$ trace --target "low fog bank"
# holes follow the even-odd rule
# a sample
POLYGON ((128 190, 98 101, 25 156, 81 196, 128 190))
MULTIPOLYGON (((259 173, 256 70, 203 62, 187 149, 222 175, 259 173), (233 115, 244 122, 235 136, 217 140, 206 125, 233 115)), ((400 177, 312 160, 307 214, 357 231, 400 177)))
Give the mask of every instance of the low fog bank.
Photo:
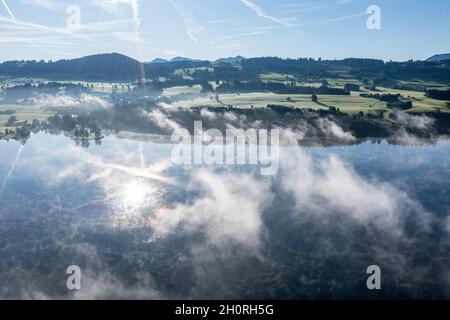
POLYGON ((450 116, 446 114, 438 114, 416 115, 397 110, 393 111, 389 119, 385 120, 370 120, 357 115, 349 115, 336 111, 320 111, 293 109, 285 107, 273 107, 264 109, 206 108, 186 108, 156 107, 151 109, 139 108, 116 108, 111 124, 115 131, 126 131, 169 136, 176 131, 188 130, 193 135, 195 122, 201 121, 203 130, 216 129, 225 134, 227 129, 280 129, 280 140, 281 144, 310 146, 345 145, 359 143, 366 140, 380 141, 385 138, 391 144, 409 145, 435 143, 438 139, 447 137, 450 133, 450 116))

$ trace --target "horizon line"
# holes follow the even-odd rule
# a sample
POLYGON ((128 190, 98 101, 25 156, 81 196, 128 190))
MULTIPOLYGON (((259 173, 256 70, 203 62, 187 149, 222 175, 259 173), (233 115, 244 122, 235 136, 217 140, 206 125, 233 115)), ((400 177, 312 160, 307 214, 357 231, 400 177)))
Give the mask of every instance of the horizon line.
POLYGON ((433 57, 443 55, 450 54, 450 53, 440 53, 432 55, 426 59, 411 59, 400 61, 402 60, 389 60, 380 58, 364 57, 351 56, 344 58, 333 58, 311 57, 294 57, 270 56, 256 56, 246 57, 242 55, 238 54, 234 56, 220 57, 216 59, 202 59, 194 58, 183 56, 176 56, 172 58, 165 58, 157 57, 151 58, 147 61, 141 61, 131 56, 118 52, 100 52, 79 57, 69 58, 64 58, 56 60, 48 59, 49 60, 41 59, 12 59, 4 60, 0 61, 0 64, 7 62, 20 61, 44 61, 47 63, 51 62, 66 61, 82 59, 88 57, 98 56, 103 55, 114 55, 114 54, 123 56, 144 64, 149 64, 153 61, 158 59, 166 61, 160 63, 168 63, 173 62, 174 59, 178 58, 182 58, 194 61, 195 62, 214 62, 222 59, 226 59, 240 57, 244 59, 271 58, 277 58, 285 60, 313 59, 316 61, 340 61, 350 59, 354 59, 377 60, 385 62, 397 62, 420 61, 424 61, 424 62, 433 57))

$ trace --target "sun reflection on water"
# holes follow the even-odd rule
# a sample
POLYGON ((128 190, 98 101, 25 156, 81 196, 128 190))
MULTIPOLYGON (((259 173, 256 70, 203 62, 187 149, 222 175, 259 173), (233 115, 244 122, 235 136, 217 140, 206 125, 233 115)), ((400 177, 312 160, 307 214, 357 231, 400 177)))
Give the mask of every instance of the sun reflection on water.
POLYGON ((124 191, 124 202, 125 206, 129 205, 136 206, 141 206, 143 202, 145 202, 147 190, 143 184, 137 182, 133 182, 125 186, 124 191))
POLYGON ((146 208, 151 208, 155 202, 156 194, 156 187, 152 184, 148 182, 145 183, 141 181, 133 181, 128 183, 123 187, 123 191, 122 196, 124 209, 128 212, 146 208))

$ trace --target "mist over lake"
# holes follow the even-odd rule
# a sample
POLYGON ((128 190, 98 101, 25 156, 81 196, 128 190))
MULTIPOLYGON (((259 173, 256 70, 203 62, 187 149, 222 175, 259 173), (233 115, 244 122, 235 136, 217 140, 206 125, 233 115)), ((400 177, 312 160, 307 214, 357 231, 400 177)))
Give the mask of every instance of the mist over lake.
POLYGON ((0 141, 0 174, 1 178, 0 216, 0 297, 4 299, 106 299, 110 298, 153 299, 365 299, 448 298, 450 291, 449 255, 450 243, 450 164, 450 143, 443 139, 432 145, 402 146, 367 142, 352 146, 306 148, 293 145, 281 147, 280 172, 275 176, 262 177, 255 166, 177 166, 170 163, 171 144, 125 139, 110 135, 99 145, 81 148, 65 136, 40 133, 31 137, 25 146, 17 142, 0 141), (83 271, 82 291, 69 292, 66 286, 66 267, 77 264, 83 271), (370 264, 382 267, 383 290, 375 292, 366 289, 366 269, 370 264))

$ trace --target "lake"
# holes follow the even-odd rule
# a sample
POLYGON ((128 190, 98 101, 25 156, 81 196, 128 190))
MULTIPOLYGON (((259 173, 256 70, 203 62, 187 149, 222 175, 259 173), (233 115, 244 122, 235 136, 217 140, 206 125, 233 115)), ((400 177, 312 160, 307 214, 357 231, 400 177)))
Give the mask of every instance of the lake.
POLYGON ((280 149, 280 171, 275 176, 261 176, 257 166, 238 166, 174 165, 170 160, 173 145, 108 136, 98 145, 91 143, 90 148, 82 148, 67 137, 40 133, 32 136, 24 146, 15 141, 0 141, 0 299, 104 299, 115 298, 148 299, 427 299, 450 298, 450 142, 443 140, 428 146, 402 146, 368 142, 346 147, 309 148, 288 145, 280 149), (72 265, 80 266, 82 290, 68 291, 66 269, 72 265), (367 290, 367 267, 377 265, 381 270, 381 290, 367 290))

